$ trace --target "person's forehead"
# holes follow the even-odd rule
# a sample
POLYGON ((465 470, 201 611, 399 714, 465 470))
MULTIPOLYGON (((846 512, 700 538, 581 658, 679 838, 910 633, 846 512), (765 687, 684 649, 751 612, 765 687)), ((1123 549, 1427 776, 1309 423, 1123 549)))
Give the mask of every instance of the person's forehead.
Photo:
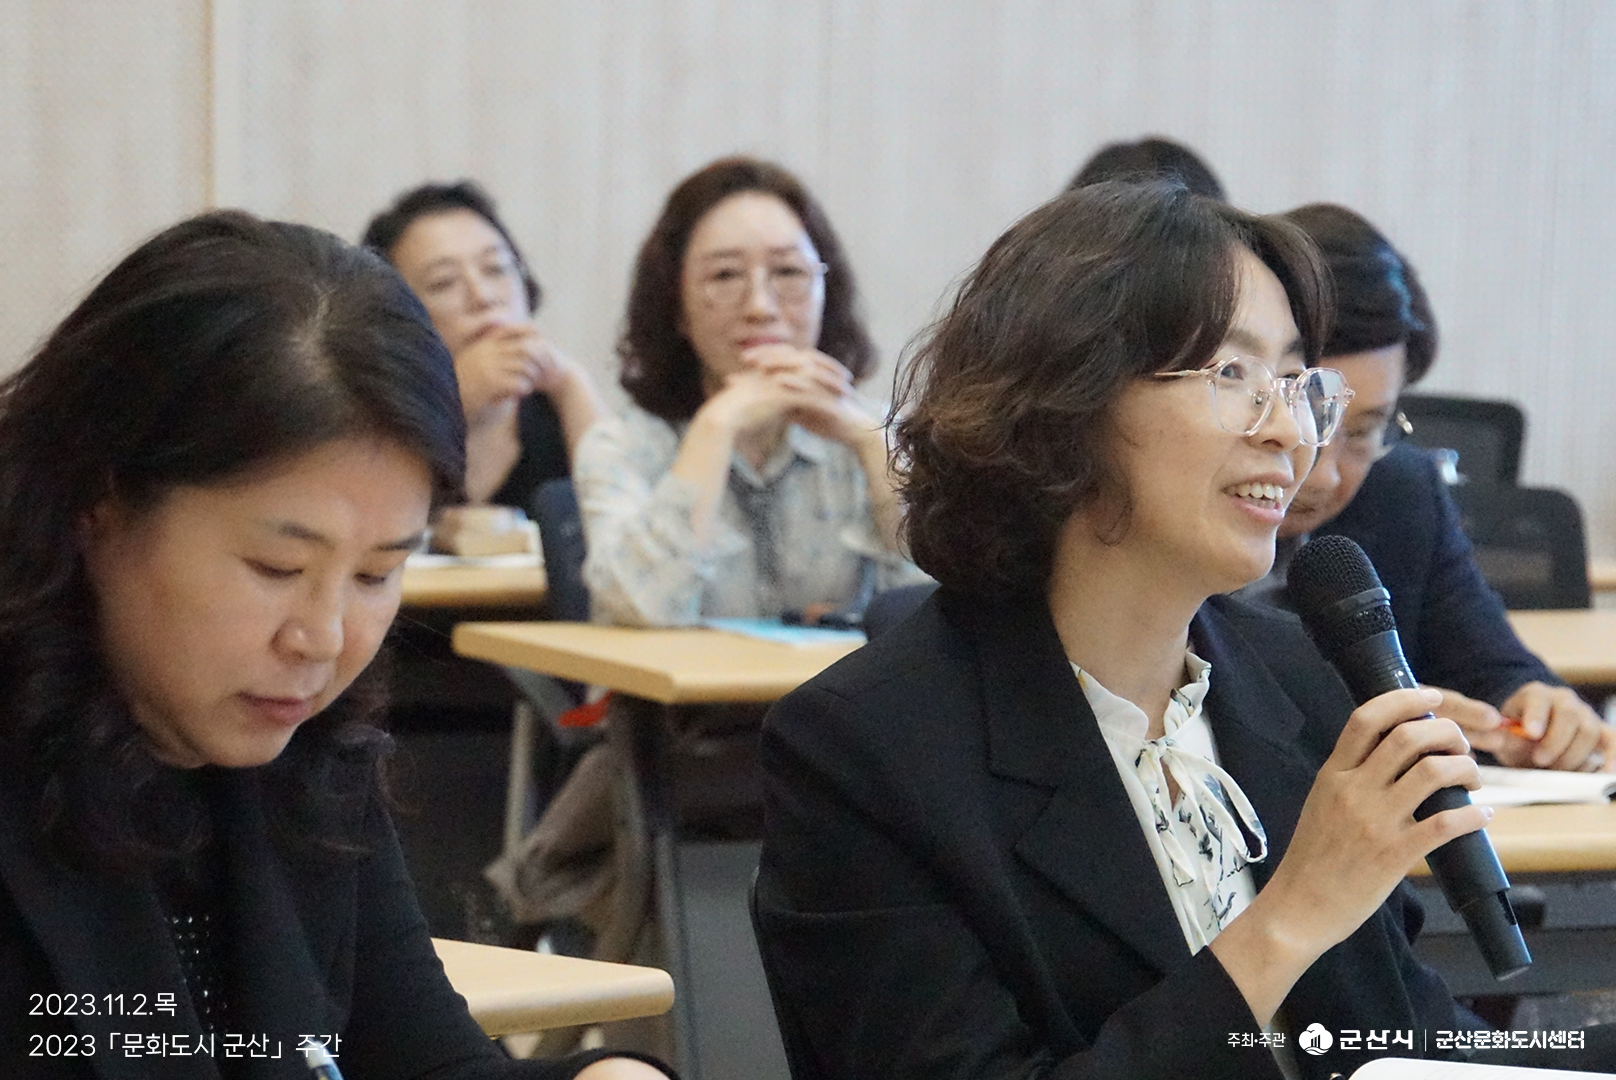
POLYGON ((706 258, 735 254, 796 252, 813 246, 803 222, 787 204, 776 196, 761 192, 743 192, 730 196, 716 204, 703 215, 693 230, 689 246, 689 257, 706 258))
POLYGON ((419 216, 405 229, 394 252, 395 261, 424 265, 446 259, 505 254, 510 252, 509 246, 498 230, 477 212, 465 208, 455 208, 419 216))
POLYGON ((1302 341, 1291 309, 1289 297, 1277 274, 1247 249, 1240 248, 1237 256, 1239 268, 1239 293, 1235 312, 1225 336, 1225 346, 1271 358, 1300 358, 1303 354, 1302 341))

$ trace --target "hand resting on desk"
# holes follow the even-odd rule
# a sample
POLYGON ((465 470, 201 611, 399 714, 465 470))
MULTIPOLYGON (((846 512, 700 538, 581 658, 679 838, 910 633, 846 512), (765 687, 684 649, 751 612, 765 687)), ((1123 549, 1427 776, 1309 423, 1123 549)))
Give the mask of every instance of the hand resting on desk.
POLYGON ((1444 695, 1436 711, 1460 724, 1473 749, 1490 753, 1507 767, 1587 771, 1616 771, 1616 729, 1607 724, 1570 688, 1533 681, 1523 685, 1498 708, 1448 689, 1436 688, 1444 695))

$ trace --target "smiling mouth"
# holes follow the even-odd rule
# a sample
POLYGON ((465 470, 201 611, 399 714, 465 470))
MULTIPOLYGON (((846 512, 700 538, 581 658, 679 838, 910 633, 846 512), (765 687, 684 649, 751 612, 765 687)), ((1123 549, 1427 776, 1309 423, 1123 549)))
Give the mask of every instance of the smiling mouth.
POLYGON ((1236 497, 1254 503, 1265 508, 1278 509, 1282 504, 1286 490, 1280 485, 1264 483, 1244 483, 1227 490, 1236 497))

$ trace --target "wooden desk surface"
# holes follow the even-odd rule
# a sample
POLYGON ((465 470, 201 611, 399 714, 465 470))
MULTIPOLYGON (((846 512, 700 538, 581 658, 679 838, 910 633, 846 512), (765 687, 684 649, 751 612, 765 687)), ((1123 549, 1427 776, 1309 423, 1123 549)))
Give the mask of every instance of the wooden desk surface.
POLYGON ((416 566, 405 564, 402 585, 402 604, 406 607, 483 607, 504 608, 530 606, 537 608, 547 595, 547 582, 543 568, 538 565, 516 567, 462 565, 440 566, 416 566))
MULTIPOLYGON (((1487 830, 1504 871, 1511 874, 1602 871, 1616 874, 1616 804, 1570 804, 1566 805, 1537 805, 1500 808, 1487 830)), ((1422 859, 1410 876, 1425 876, 1429 871, 1422 859)))
POLYGON ((637 629, 562 622, 540 623, 462 623, 453 630, 453 649, 462 655, 596 685, 665 704, 774 701, 856 648, 847 642, 806 645, 783 644, 710 629, 637 629))
POLYGON ((671 977, 663 970, 440 939, 433 939, 436 951, 454 988, 467 1000, 472 1016, 489 1036, 533 1032, 554 1028, 661 1014, 671 1007, 674 995, 671 977))
POLYGON ((1616 609, 1511 612, 1508 617, 1517 634, 1530 650, 1538 655, 1561 678, 1572 684, 1616 684, 1616 609))
POLYGON ((1596 558, 1590 560, 1589 567, 1590 586, 1595 591, 1616 591, 1616 557, 1596 558))

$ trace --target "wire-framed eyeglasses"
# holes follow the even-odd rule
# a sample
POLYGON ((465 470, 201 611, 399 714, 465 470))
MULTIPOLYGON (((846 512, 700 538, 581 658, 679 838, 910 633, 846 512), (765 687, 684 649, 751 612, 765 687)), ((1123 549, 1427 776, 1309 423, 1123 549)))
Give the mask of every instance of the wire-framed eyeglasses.
POLYGON ((798 305, 808 301, 828 270, 825 263, 787 259, 760 266, 726 265, 716 266, 701 277, 698 283, 703 298, 711 306, 717 308, 735 308, 745 303, 757 281, 758 271, 762 271, 763 287, 781 305, 798 305))
POLYGON ((1341 432, 1340 451, 1348 457, 1371 465, 1385 457, 1400 443, 1412 435, 1414 431, 1413 424, 1399 409, 1392 416, 1383 418, 1367 426, 1357 425, 1349 426, 1341 432))
POLYGON ((1200 369, 1153 373, 1156 379, 1203 377, 1207 380, 1217 422, 1224 431, 1243 436, 1253 436, 1269 418, 1277 398, 1283 400, 1298 428, 1302 444, 1315 447, 1327 444, 1338 429, 1353 394, 1341 372, 1330 368, 1310 368, 1296 375, 1279 376, 1261 360, 1235 355, 1200 369))

